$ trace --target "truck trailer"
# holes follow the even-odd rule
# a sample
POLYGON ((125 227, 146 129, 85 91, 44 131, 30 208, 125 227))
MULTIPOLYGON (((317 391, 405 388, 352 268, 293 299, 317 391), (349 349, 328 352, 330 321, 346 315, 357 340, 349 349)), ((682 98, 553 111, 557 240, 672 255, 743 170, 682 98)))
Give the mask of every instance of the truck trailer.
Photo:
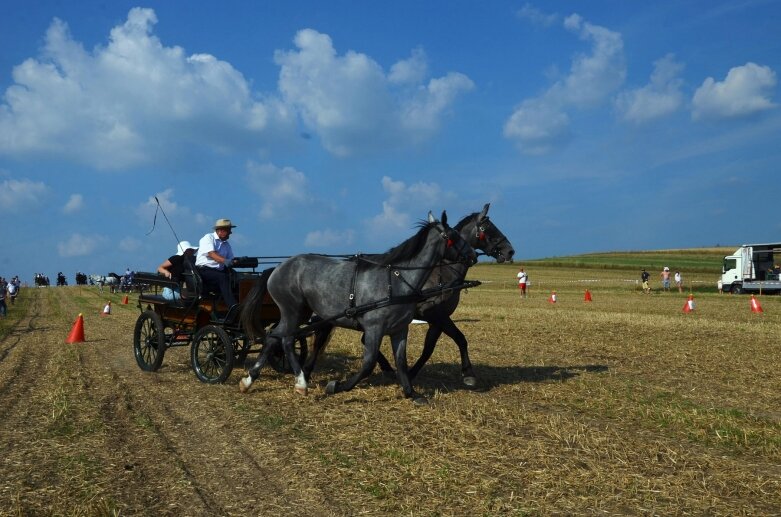
POLYGON ((781 272, 781 243, 768 243, 764 244, 744 244, 731 255, 724 257, 721 281, 723 291, 737 294, 744 293, 769 293, 773 292, 781 293, 781 280, 779 276, 781 272))

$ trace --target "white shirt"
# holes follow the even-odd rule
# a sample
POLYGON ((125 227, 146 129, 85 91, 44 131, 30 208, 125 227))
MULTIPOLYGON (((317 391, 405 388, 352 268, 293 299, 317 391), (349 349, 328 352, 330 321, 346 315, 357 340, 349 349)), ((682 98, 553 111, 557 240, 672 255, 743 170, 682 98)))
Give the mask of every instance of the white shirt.
POLYGON ((676 283, 680 283, 682 279, 680 273, 676 272, 674 276, 674 279, 676 283))
POLYGON ((519 272, 517 275, 517 279, 518 277, 519 284, 523 284, 527 283, 527 274, 524 272, 519 272))
POLYGON ((234 258, 231 246, 227 240, 223 241, 219 239, 216 232, 212 232, 205 235, 200 239, 198 249, 196 260, 196 267, 202 266, 217 269, 223 269, 224 265, 217 262, 208 256, 209 251, 214 251, 229 262, 234 258))

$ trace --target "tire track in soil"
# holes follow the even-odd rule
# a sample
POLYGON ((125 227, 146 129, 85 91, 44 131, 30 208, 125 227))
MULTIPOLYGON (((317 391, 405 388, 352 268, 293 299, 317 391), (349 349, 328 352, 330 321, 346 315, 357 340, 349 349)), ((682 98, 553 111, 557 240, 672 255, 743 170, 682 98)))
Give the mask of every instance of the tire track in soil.
MULTIPOLYGON (((279 479, 258 458, 257 443, 246 444, 250 431, 237 433, 225 423, 238 418, 233 410, 214 400, 199 400, 196 408, 188 407, 173 383, 197 383, 189 369, 185 372, 145 373, 136 368, 129 342, 133 339, 130 331, 125 349, 116 346, 87 349, 81 354, 84 383, 106 429, 110 430, 105 450, 114 451, 122 458, 136 458, 133 462, 124 466, 133 474, 120 479, 129 486, 124 486, 121 500, 127 502, 130 491, 145 502, 144 508, 154 501, 157 510, 166 511, 183 500, 190 501, 186 511, 209 514, 245 514, 247 506, 255 512, 261 506, 278 511, 280 507, 298 507, 312 515, 339 514, 334 505, 328 504, 324 493, 314 501, 302 501, 301 494, 279 479), (149 492, 148 479, 158 480, 165 477, 188 494, 149 492), (240 508, 234 491, 226 488, 225 481, 238 479, 244 493, 240 508), (144 440, 144 434, 128 431, 138 427, 137 421, 147 421, 145 428, 153 440, 144 440), (117 361, 116 354, 127 353, 132 370, 127 369, 127 362, 117 361), (132 451, 149 451, 154 450, 151 460, 132 451), (213 455, 204 454, 202 447, 215 449, 213 455), (220 446, 214 443, 216 435, 226 442, 220 446), (263 500, 250 500, 263 494, 263 500), (193 497, 200 503, 193 506, 193 497)), ((282 459, 289 453, 282 444, 277 444, 271 454, 282 459)), ((218 398, 224 399, 226 393, 219 387, 208 387, 218 398)), ((186 398, 192 400, 190 392, 186 398)))
POLYGON ((31 305, 24 317, 20 319, 13 329, 2 341, 2 351, 0 351, 0 370, 3 379, 0 383, 0 420, 6 425, 11 411, 17 407, 19 400, 28 400, 28 395, 35 386, 31 379, 32 373, 41 367, 42 361, 46 356, 45 347, 27 346, 30 340, 30 333, 38 331, 37 324, 42 312, 41 293, 34 293, 31 305))

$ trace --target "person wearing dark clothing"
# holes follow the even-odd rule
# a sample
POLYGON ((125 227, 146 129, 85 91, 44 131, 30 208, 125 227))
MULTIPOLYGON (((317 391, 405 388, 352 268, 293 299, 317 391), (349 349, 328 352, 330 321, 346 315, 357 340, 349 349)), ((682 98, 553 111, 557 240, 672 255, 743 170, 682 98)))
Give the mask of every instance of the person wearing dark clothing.
MULTIPOLYGON (((185 270, 185 261, 192 258, 197 248, 193 246, 187 241, 182 241, 178 244, 176 254, 170 257, 158 267, 157 271, 164 276, 181 284, 183 277, 185 270)), ((180 287, 176 287, 170 288, 166 286, 163 290, 162 295, 166 300, 179 300, 181 297, 180 287)))
POLYGON ((644 268, 641 273, 642 286, 644 293, 649 294, 650 294, 651 290, 649 284, 650 275, 644 268))

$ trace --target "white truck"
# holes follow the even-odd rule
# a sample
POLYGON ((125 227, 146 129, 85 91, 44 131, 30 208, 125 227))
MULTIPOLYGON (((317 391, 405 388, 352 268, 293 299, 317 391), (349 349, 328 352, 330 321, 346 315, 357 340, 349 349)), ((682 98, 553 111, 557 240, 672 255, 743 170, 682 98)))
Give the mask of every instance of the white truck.
POLYGON ((721 282, 724 291, 739 294, 745 292, 760 292, 764 293, 777 292, 781 293, 781 280, 779 276, 781 272, 781 243, 768 243, 764 244, 744 244, 731 255, 724 258, 721 282))

